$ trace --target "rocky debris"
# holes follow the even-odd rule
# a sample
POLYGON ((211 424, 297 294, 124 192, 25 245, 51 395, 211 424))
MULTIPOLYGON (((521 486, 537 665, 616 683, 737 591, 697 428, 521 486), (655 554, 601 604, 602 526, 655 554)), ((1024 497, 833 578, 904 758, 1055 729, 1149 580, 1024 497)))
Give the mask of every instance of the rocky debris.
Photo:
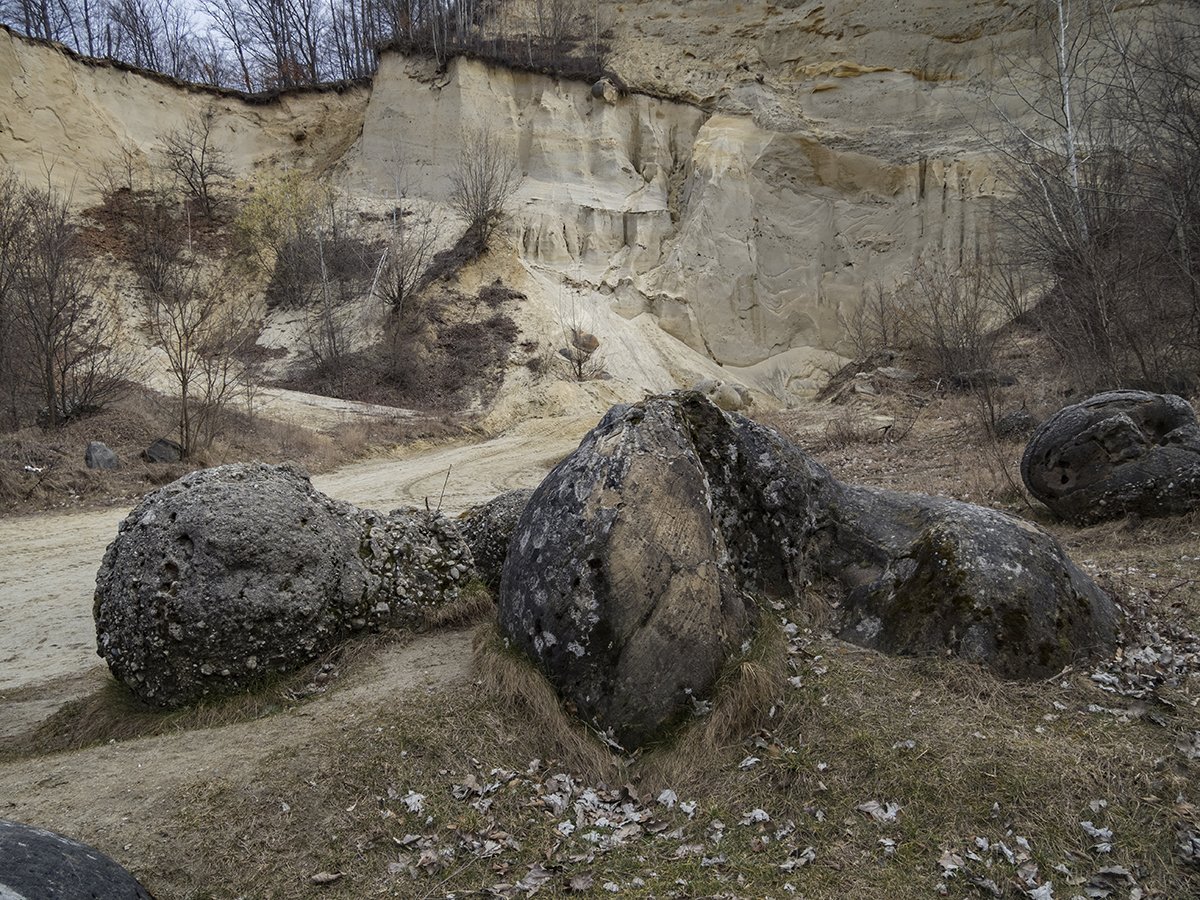
POLYGON ((842 638, 892 654, 915 655, 947 653, 982 663, 1004 677, 1049 677, 1075 661, 1085 651, 1115 647, 1119 614, 1110 600, 1067 556, 1055 539, 1033 524, 997 511, 948 499, 845 486, 839 496, 835 527, 824 555, 824 568, 848 589, 842 638))
POLYGON ((1026 408, 1020 408, 1003 414, 997 418, 994 427, 994 434, 1000 438, 1012 438, 1022 436, 1031 433, 1038 425, 1037 419, 1026 408))
POLYGON ((84 457, 86 467, 90 469, 113 470, 119 468, 119 460, 118 455, 102 442, 92 441, 86 446, 84 457))
POLYGON ((368 593, 376 599, 371 607, 369 622, 351 621, 352 626, 358 628, 364 625, 398 627, 419 625, 429 610, 455 600, 474 575, 474 566, 470 549, 455 524, 440 513, 405 508, 392 511, 387 517, 371 511, 364 511, 359 518, 362 540, 359 554, 369 572, 368 593))
POLYGON ((1194 409, 1182 397, 1135 391, 1115 391, 1094 396, 1078 404, 1064 408, 1041 425, 1029 441, 1021 462, 1022 479, 1031 493, 1059 517, 1078 524, 1088 524, 1132 514, 1149 517, 1185 513, 1200 506, 1200 430, 1194 409))
POLYGON ((0 897, 23 898, 96 898, 100 900, 154 900, 147 890, 126 870, 116 862, 93 847, 48 830, 0 819, 0 897))
POLYGON ((445 517, 402 510, 385 517, 330 499, 313 488, 306 473, 292 465, 274 466, 255 463, 232 465, 194 472, 149 495, 123 520, 98 572, 94 610, 99 654, 140 699, 157 706, 174 707, 247 688, 270 674, 295 670, 358 630, 414 624, 429 605, 453 600, 471 573, 470 551, 445 517))
POLYGON ((916 373, 911 370, 890 366, 884 366, 874 370, 874 374, 892 381, 897 381, 907 383, 914 382, 918 377, 916 373))
POLYGON ((686 391, 614 408, 533 494, 513 536, 501 584, 498 620, 508 639, 535 660, 559 692, 580 713, 628 748, 643 744, 710 695, 717 673, 754 630, 758 602, 793 603, 813 580, 835 581, 848 592, 844 638, 892 653, 950 653, 977 661, 1008 677, 1040 677, 1080 658, 1108 652, 1115 646, 1117 613, 1110 600, 1069 561, 1055 540, 1032 524, 986 509, 947 500, 843 485, 803 452, 770 429, 720 411, 700 393, 686 391))
POLYGON ((533 493, 533 489, 518 489, 501 494, 485 504, 469 509, 459 517, 458 526, 471 551, 477 577, 494 590, 499 587, 503 564, 508 552, 509 541, 523 512, 533 493))
POLYGON ((1013 376, 990 369, 976 369, 952 374, 947 379, 948 386, 960 390, 971 390, 984 387, 1005 387, 1017 385, 1017 379, 1013 376))
POLYGON ((144 460, 151 463, 172 463, 181 462, 183 455, 183 449, 180 444, 172 440, 164 438, 158 438, 141 454, 144 460))

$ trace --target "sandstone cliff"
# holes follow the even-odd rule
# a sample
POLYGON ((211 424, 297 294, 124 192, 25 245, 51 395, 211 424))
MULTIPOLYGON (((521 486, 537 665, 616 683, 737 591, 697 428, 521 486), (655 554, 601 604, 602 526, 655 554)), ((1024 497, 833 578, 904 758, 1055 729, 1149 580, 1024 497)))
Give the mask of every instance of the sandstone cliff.
POLYGON ((148 153, 159 135, 208 103, 217 107, 219 136, 240 176, 283 166, 330 174, 364 206, 386 202, 401 168, 420 198, 443 205, 461 128, 485 124, 517 151, 523 176, 508 228, 507 249, 474 277, 502 275, 532 297, 520 325, 551 342, 569 306, 605 343, 614 384, 592 390, 598 403, 715 374, 786 401, 815 388, 843 345, 839 317, 859 302, 865 285, 893 283, 922 252, 968 259, 981 243, 997 186, 990 148, 980 135, 989 118, 977 84, 994 78, 1011 55, 1031 52, 1044 28, 1027 3, 937 0, 893 4, 636 0, 602 6, 613 28, 611 65, 633 89, 614 101, 593 97, 588 84, 459 59, 440 72, 428 61, 386 53, 372 85, 335 92, 295 93, 264 103, 182 87, 135 72, 75 60, 58 49, 0 33, 0 159, 32 178, 46 177, 84 197, 122 142, 148 153))

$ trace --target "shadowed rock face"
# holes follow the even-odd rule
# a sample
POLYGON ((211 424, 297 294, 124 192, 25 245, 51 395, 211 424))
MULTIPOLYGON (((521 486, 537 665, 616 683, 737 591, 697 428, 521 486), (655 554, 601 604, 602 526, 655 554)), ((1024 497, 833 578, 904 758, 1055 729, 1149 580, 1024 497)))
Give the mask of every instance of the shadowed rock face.
POLYGON ((145 497, 120 526, 117 538, 109 546, 98 574, 94 608, 99 654, 140 699, 157 706, 174 707, 247 688, 270 674, 294 670, 354 632, 369 628, 404 626, 419 620, 426 606, 452 601, 471 574, 470 552, 452 524, 440 516, 401 510, 385 516, 335 501, 315 490, 304 472, 290 465, 238 464, 195 472, 145 497))
POLYGON ((845 640, 893 654, 909 655, 939 652, 980 662, 1004 677, 1049 677, 1083 656, 1109 650, 1115 645, 1118 615, 1113 603, 1070 560, 1055 539, 1032 523, 994 510, 947 499, 846 486, 840 494, 832 549, 824 561, 825 574, 838 580, 848 589, 841 635, 845 640))
POLYGON ((722 667, 754 631, 759 598, 792 601, 814 579, 834 580, 847 590, 843 638, 899 654, 947 653, 978 661, 1004 676, 1041 678, 1084 656, 1108 652, 1115 645, 1117 612, 1106 596, 1070 562, 1053 538, 1030 523, 988 509, 938 498, 847 486, 774 431, 723 412, 697 393, 681 393, 614 408, 534 493, 513 535, 501 582, 499 619, 506 636, 537 662, 565 700, 627 747, 645 744, 710 692, 722 667))
POLYGON ((0 897, 13 900, 42 900, 46 898, 91 898, 95 900, 154 900, 131 874, 114 861, 94 848, 51 831, 0 819, 0 897))
POLYGON ((523 512, 533 493, 532 489, 517 489, 499 495, 488 502, 469 510, 460 517, 457 523, 462 534, 471 550, 477 577, 492 589, 498 588, 510 539, 523 512))
POLYGON ((1097 395, 1079 404, 1066 407, 1042 424, 1028 443, 1021 463, 1022 477, 1030 492, 1060 517, 1081 525, 1129 515, 1156 516, 1184 513, 1200 507, 1200 427, 1191 405, 1181 397, 1136 391, 1116 391, 1097 395))

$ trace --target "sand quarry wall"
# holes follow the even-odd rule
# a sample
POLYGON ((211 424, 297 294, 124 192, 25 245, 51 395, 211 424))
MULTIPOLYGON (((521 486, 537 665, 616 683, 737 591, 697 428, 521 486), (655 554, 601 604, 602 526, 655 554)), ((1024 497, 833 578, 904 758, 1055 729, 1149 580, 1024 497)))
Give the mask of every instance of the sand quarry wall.
POLYGON ((588 84, 459 59, 440 71, 427 60, 386 53, 373 83, 337 92, 300 92, 262 103, 190 88, 107 65, 90 63, 0 30, 0 159, 31 179, 46 178, 86 199, 123 144, 149 157, 162 134, 209 105, 217 111, 216 133, 240 176, 291 166, 332 175, 352 195, 377 204, 393 195, 399 182, 434 204, 444 204, 463 128, 486 128, 515 151, 523 178, 511 209, 510 246, 533 282, 584 286, 607 314, 639 323, 648 317, 698 358, 712 359, 733 377, 781 398, 813 388, 833 349, 845 349, 840 321, 874 283, 894 283, 922 253, 968 260, 984 240, 997 187, 993 152, 982 138, 989 100, 974 86, 993 78, 1015 54, 1029 54, 1045 31, 1028 4, 931 0, 881 9, 878 3, 678 3, 650 0, 603 7, 614 19, 614 65, 634 90, 614 100, 593 97, 588 84))

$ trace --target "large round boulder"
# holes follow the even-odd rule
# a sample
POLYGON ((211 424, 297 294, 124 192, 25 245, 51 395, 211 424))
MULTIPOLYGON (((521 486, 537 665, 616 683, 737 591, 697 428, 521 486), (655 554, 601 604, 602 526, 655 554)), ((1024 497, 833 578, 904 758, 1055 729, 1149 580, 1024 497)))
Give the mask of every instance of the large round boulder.
POLYGON ((39 898, 87 898, 91 900, 153 900, 150 894, 130 873, 109 857, 94 848, 52 831, 0 819, 0 898, 7 900, 35 900, 39 898))
POLYGON ((1194 409, 1182 397, 1137 391, 1115 391, 1098 395, 1059 411, 1040 426, 1029 441, 1020 466, 1026 487, 1058 516, 1080 525, 1129 515, 1158 516, 1188 512, 1200 506, 1200 429, 1194 409))
POLYGON ((1116 645, 1118 612, 1108 597, 1074 565, 1054 538, 1032 523, 994 510, 948 499, 845 486, 836 510, 838 541, 829 543, 824 562, 829 575, 835 575, 847 591, 841 637, 855 643, 896 655, 950 655, 979 662, 1002 676, 1020 678, 1049 677, 1076 661, 1110 653, 1116 645))
POLYGON ((273 674, 295 670, 358 630, 418 624, 429 606, 454 600, 471 573, 470 551, 446 518, 402 509, 386 517, 336 501, 315 490, 306 474, 295 466, 255 464, 230 465, 194 472, 146 496, 121 524, 98 572, 94 607, 99 654, 140 699, 157 706, 174 707, 245 689, 273 674))
POLYGON ((210 693, 230 693, 260 680, 267 674, 293 670, 330 647, 356 625, 365 626, 372 609, 368 570, 359 554, 361 539, 354 508, 320 495, 300 469, 287 465, 239 464, 194 472, 146 496, 119 526, 118 536, 108 548, 98 574, 94 608, 99 651, 115 674, 146 702, 171 707, 196 701, 210 693))
MULTIPOLYGON (((710 692, 724 664, 752 633, 757 607, 749 590, 794 593, 793 573, 771 536, 783 522, 810 521, 813 502, 799 479, 774 485, 772 496, 746 488, 747 472, 775 463, 775 455, 741 451, 731 420, 698 394, 653 398, 639 405, 614 407, 574 452, 548 475, 528 503, 510 543, 500 589, 499 622, 505 636, 534 659, 560 693, 582 717, 611 732, 626 748, 642 745, 710 692)), ((769 444, 774 436, 764 431, 755 436, 769 444)))

